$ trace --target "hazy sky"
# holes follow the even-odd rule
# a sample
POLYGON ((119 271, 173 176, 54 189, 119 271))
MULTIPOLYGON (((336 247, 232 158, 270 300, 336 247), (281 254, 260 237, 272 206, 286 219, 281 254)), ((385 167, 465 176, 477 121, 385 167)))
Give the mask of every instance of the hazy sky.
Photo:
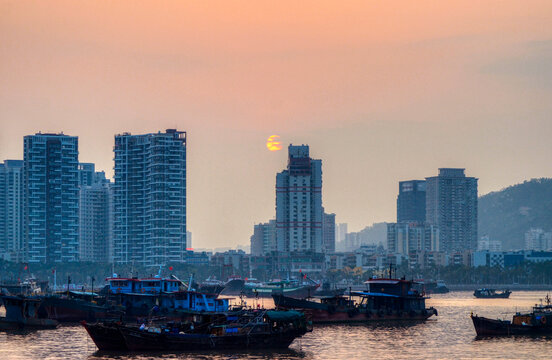
POLYGON ((112 176, 114 134, 127 131, 136 134, 173 128, 188 131, 188 228, 193 232, 194 247, 218 247, 249 243, 254 224, 275 217, 275 175, 287 165, 287 144, 309 144, 312 156, 323 160, 323 203, 327 212, 336 212, 338 222, 347 222, 353 231, 375 222, 394 221, 398 181, 437 175, 437 167, 465 167, 468 175, 478 177, 480 195, 535 177, 552 177, 552 1, 217 1, 0 1, 0 159, 22 159, 22 136, 40 131, 79 135, 80 162, 94 162, 112 176), (265 146, 266 138, 277 133, 286 147, 280 152, 269 152, 265 146))

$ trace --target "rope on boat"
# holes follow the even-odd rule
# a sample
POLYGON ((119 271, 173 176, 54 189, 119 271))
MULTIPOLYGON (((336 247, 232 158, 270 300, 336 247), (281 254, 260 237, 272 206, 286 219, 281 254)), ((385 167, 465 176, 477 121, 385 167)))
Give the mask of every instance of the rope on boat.
MULTIPOLYGON (((244 326, 249 326, 249 325, 251 322, 260 318, 262 319, 268 310, 264 310, 263 312, 256 317, 255 317, 247 324, 244 326)), ((251 326, 251 327, 247 333, 247 341, 249 345, 249 336, 251 331, 253 330, 254 326, 251 326)))

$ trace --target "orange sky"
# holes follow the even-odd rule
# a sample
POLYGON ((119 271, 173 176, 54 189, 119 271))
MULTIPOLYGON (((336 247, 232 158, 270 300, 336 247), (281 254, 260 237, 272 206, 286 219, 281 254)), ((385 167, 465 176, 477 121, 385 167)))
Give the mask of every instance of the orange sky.
POLYGON ((310 144, 312 156, 323 159, 323 200, 326 210, 337 214, 337 220, 356 230, 377 221, 394 221, 397 181, 435 175, 438 167, 466 167, 468 175, 479 177, 481 194, 534 177, 551 176, 552 94, 552 1, 332 1, 186 1, 0 1, 0 158, 22 158, 22 136, 40 131, 62 131, 80 138, 80 159, 112 174, 113 134, 124 132, 141 133, 173 128, 189 131, 188 216, 195 247, 233 246, 248 243, 254 224, 274 217, 275 174, 286 165, 286 151, 269 152, 264 144, 268 136, 278 133, 284 146, 291 142, 310 144))

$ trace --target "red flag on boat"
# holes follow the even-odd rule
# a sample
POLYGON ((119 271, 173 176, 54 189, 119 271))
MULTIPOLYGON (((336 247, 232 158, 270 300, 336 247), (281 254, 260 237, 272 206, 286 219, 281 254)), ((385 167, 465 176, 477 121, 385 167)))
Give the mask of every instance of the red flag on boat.
POLYGON ((172 265, 171 267, 170 265, 169 270, 172 271, 173 269, 172 265))

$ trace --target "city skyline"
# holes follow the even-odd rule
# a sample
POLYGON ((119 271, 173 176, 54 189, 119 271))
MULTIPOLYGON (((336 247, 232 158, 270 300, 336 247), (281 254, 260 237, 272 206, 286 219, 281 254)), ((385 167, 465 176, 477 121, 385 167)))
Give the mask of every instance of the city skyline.
POLYGON ((481 195, 536 177, 552 177, 552 170, 547 164, 552 152, 548 139, 552 133, 549 66, 552 34, 549 1, 488 3, 469 8, 464 2, 400 4, 358 4, 350 7, 316 3, 249 4, 242 9, 222 3, 211 8, 198 4, 137 4, 131 9, 122 4, 104 5, 92 2, 75 5, 29 4, 23 1, 1 3, 3 48, 8 55, 0 59, 0 159, 23 159, 22 137, 37 132, 62 132, 79 138, 79 162, 91 162, 113 179, 113 137, 120 132, 149 133, 169 128, 183 129, 189 134, 187 227, 193 232, 195 247, 212 248, 247 244, 254 224, 269 220, 274 212, 274 175, 286 163, 285 151, 268 152, 265 140, 278 133, 282 145, 309 143, 314 158, 324 160, 324 206, 336 215, 337 223, 348 223, 351 232, 373 223, 395 219, 396 184, 403 180, 420 179, 442 167, 466 168, 478 177, 481 195), (220 223, 212 227, 212 218, 220 219, 220 223))

